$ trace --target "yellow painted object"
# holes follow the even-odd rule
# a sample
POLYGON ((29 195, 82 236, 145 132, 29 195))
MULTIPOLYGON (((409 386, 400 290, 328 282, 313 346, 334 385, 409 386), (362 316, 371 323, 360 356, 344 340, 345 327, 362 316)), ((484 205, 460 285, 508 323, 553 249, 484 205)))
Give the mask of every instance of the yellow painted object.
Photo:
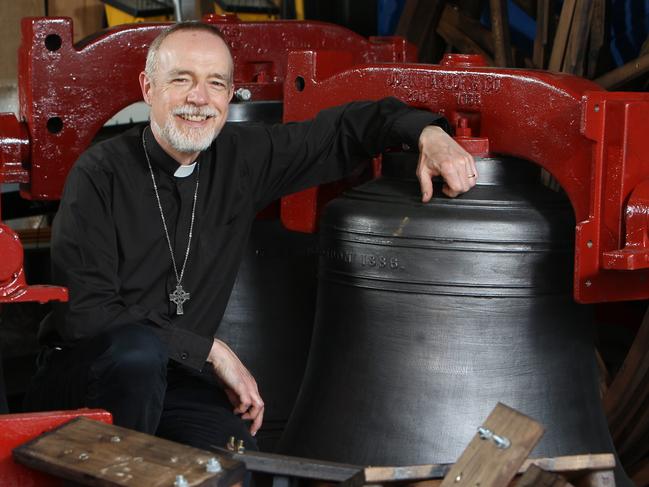
POLYGON ((296 21, 297 20, 303 20, 305 19, 304 12, 304 0, 295 0, 296 21))
POLYGON ((246 21, 263 21, 274 20, 278 19, 278 15, 273 14, 259 13, 233 12, 227 11, 220 7, 216 2, 214 5, 215 13, 220 15, 228 13, 232 13, 236 14, 239 19, 246 21))
POLYGON ((137 17, 129 14, 117 8, 107 4, 104 4, 105 8, 108 26, 110 27, 123 24, 149 22, 168 22, 173 20, 173 15, 162 15, 146 17, 137 17))

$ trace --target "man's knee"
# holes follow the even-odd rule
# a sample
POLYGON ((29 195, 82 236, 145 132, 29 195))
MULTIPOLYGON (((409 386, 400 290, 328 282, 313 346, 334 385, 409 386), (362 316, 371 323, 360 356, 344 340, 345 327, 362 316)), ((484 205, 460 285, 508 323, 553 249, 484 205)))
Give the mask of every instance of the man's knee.
POLYGON ((152 328, 142 325, 128 325, 106 333, 100 339, 103 352, 99 355, 92 368, 95 373, 107 373, 111 375, 117 375, 122 379, 128 381, 154 380, 158 377, 162 378, 166 377, 166 369, 168 361, 168 353, 165 345, 156 334, 152 328))

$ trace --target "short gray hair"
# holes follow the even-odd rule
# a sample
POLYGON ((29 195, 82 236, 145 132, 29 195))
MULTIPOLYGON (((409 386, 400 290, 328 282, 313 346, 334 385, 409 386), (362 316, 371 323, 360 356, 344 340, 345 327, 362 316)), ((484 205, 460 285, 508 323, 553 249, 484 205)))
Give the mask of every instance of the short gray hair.
MULTIPOLYGON (((145 74, 152 80, 158 68, 158 52, 161 45, 168 36, 176 32, 185 31, 203 31, 214 35, 223 41, 230 54, 230 58, 232 59, 230 48, 226 39, 221 30, 217 27, 213 25, 197 21, 186 21, 177 23, 161 32, 153 41, 150 45, 147 54, 145 68, 145 74)), ((229 75, 233 76, 232 71, 229 75)), ((232 70, 235 68, 232 65, 232 70)))

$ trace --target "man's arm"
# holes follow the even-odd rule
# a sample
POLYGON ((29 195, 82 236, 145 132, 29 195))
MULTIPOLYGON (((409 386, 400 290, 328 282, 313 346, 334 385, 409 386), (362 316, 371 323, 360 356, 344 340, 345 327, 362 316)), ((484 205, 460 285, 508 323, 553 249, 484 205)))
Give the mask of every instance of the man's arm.
POLYGON ((422 190, 428 189, 428 196, 432 195, 432 189, 424 185, 426 180, 430 183, 433 175, 439 175, 446 179, 445 193, 452 197, 469 189, 476 182, 461 180, 460 176, 466 174, 467 167, 474 167, 471 156, 458 145, 441 128, 448 130, 448 123, 441 115, 413 108, 394 98, 386 98, 375 102, 355 102, 323 110, 313 119, 305 122, 274 125, 262 132, 245 134, 238 145, 249 144, 251 151, 262 149, 260 153, 268 158, 263 161, 253 156, 249 157, 254 188, 253 193, 258 200, 258 208, 262 208, 280 196, 344 177, 349 174, 362 162, 388 149, 406 145, 413 148, 419 147, 423 154, 421 173, 422 190))
POLYGON ((264 403, 259 393, 258 387, 254 378, 232 350, 222 341, 215 339, 207 359, 207 361, 212 365, 216 376, 220 380, 229 400, 234 407, 234 414, 241 414, 242 419, 252 421, 250 432, 254 436, 262 425, 264 413, 264 403))

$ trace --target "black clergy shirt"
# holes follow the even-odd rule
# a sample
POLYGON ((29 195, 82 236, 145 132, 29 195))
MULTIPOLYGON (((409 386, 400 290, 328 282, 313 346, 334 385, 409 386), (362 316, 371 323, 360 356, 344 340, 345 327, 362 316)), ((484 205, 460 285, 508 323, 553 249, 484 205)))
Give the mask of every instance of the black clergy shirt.
POLYGON ((407 144, 416 149, 421 131, 428 124, 447 125, 442 116, 413 109, 389 97, 378 102, 356 102, 323 111, 311 121, 278 125, 248 124, 226 124, 209 149, 199 154, 197 168, 190 176, 181 178, 173 176, 179 164, 158 145, 148 127, 140 126, 88 149, 70 170, 54 225, 51 251, 54 283, 69 287, 69 303, 57 303, 41 328, 40 338, 46 345, 67 347, 111 328, 136 323, 153 326, 167 345, 171 359, 197 369, 203 368, 228 300, 256 212, 283 195, 345 176, 361 162, 388 147, 407 144), (184 315, 178 315, 168 296, 175 289, 176 280, 142 143, 143 130, 179 272, 186 252, 196 178, 199 184, 193 236, 182 285, 191 298, 184 303, 184 315))

